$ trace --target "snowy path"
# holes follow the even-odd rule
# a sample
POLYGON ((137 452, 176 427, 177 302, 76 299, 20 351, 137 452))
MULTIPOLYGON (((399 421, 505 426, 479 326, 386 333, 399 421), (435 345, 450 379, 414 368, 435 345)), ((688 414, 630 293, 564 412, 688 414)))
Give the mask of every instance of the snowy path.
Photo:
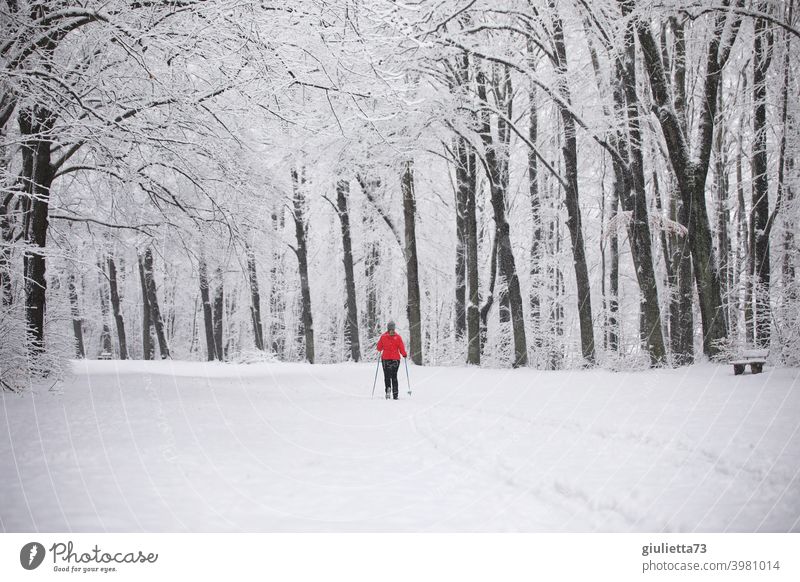
POLYGON ((350 364, 322 366, 283 364, 241 366, 182 362, 80 362, 60 394, 3 395, 0 428, 0 531, 800 531, 800 371, 768 368, 763 375, 734 377, 728 366, 699 365, 687 369, 632 373, 599 371, 550 372, 453 368, 411 368, 414 396, 408 400, 403 382, 399 402, 368 398, 375 366, 350 364))

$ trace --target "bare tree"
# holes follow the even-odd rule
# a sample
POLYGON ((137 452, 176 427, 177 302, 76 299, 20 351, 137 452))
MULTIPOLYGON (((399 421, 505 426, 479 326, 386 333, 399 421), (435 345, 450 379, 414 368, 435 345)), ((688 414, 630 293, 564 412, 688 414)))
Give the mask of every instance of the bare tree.
POLYGON ((405 233, 405 253, 407 280, 407 312, 409 324, 410 342, 410 357, 416 365, 423 365, 423 350, 421 330, 421 314, 419 282, 419 275, 415 226, 416 216, 416 206, 414 186, 413 161, 407 161, 404 165, 401 181, 401 188, 403 196, 403 201, 405 233))
POLYGON ((359 333, 358 310, 355 283, 349 208, 348 207, 348 197, 350 189, 349 181, 341 179, 336 182, 337 201, 336 208, 341 227, 343 248, 343 263, 345 278, 345 284, 347 316, 345 322, 345 342, 349 347, 351 359, 356 362, 361 359, 359 333))
POLYGON ((308 226, 305 215, 306 204, 305 195, 305 181, 304 170, 292 169, 291 173, 293 190, 293 214, 297 247, 292 247, 298 260, 301 288, 301 320, 304 339, 305 356, 308 363, 314 363, 315 359, 314 332, 308 266, 307 234, 308 226))

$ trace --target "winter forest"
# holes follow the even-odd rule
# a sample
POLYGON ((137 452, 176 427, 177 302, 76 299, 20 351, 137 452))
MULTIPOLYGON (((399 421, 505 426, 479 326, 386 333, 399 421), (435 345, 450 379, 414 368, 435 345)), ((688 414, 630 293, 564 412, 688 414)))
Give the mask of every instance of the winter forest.
POLYGON ((458 0, 407 2, 353 0, 84 2, 9 0, 2 4, 0 103, 0 293, 0 382, 13 391, 32 377, 57 371, 63 358, 342 362, 375 359, 374 346, 388 319, 397 319, 416 365, 466 364, 539 369, 673 367, 728 356, 745 346, 768 347, 776 360, 795 366, 800 356, 800 282, 797 278, 799 87, 796 69, 800 38, 794 1, 458 0))
POLYGON ((800 17, 794 0, 87 0, 0 0, 0 518, 0 532, 221 531, 481 531, 800 532, 800 259, 797 226, 800 221, 800 17), (392 321, 406 346, 391 358, 375 348, 392 321), (760 352, 747 371, 738 359, 760 352))

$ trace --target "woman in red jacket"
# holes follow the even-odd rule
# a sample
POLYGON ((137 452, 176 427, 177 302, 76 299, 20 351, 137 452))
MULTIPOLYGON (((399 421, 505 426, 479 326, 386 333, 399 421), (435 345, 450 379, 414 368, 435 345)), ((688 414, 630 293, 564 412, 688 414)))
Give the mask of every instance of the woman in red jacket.
POLYGON ((398 380, 397 376, 400 363, 400 357, 407 357, 407 355, 403 341, 401 337, 395 330, 396 326, 394 321, 389 321, 387 327, 388 331, 381 336, 377 345, 377 350, 382 353, 382 361, 384 376, 386 399, 389 399, 393 395, 394 400, 398 399, 398 380))

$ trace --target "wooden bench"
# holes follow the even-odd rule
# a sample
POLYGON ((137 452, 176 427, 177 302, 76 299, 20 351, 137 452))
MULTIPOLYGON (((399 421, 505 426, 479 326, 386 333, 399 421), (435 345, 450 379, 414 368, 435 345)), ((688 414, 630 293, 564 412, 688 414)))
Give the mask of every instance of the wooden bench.
POLYGON ((746 349, 741 352, 741 356, 737 359, 730 362, 733 366, 735 375, 740 375, 744 373, 747 365, 750 365, 752 375, 753 374, 757 374, 762 372, 768 353, 768 349, 746 349))

